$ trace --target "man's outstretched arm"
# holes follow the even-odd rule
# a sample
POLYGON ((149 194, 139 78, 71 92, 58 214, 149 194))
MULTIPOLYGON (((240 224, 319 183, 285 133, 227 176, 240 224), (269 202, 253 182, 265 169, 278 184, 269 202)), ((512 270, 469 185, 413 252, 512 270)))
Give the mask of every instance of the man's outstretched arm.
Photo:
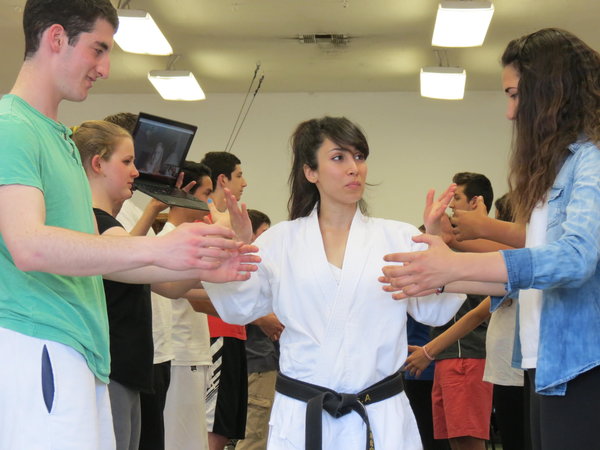
POLYGON ((158 266, 173 270, 204 269, 214 268, 216 263, 206 258, 226 259, 227 251, 238 247, 238 243, 229 239, 234 236, 231 231, 219 226, 202 224, 186 224, 174 232, 159 238, 143 237, 99 236, 46 225, 43 193, 35 187, 20 185, 0 185, 0 233, 17 267, 25 271, 39 271, 74 276, 100 275, 134 269, 145 266, 158 266))

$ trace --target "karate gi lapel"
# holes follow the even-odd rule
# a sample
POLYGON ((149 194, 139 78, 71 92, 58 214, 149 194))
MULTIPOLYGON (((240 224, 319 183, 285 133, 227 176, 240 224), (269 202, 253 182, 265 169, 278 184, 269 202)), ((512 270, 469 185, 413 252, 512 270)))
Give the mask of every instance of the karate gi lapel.
POLYGON ((355 302, 360 300, 356 295, 357 288, 362 278, 363 274, 370 250, 368 228, 367 223, 368 219, 357 208, 351 227, 346 246, 340 283, 337 288, 332 310, 332 315, 331 332, 335 334, 340 332, 352 311, 352 307, 355 302))
POLYGON ((336 281, 326 255, 318 221, 318 216, 316 206, 310 215, 306 224, 306 238, 304 242, 307 261, 313 273, 313 278, 318 286, 322 294, 323 305, 328 304, 325 314, 329 315, 331 303, 336 296, 338 289, 336 281))
MULTIPOLYGON (((347 356, 340 352, 344 346, 344 340, 345 328, 353 311, 354 303, 366 300, 361 295, 357 295, 357 290, 363 278, 365 268, 371 251, 369 242, 370 238, 368 231, 368 218, 364 217, 358 209, 352 223, 345 252, 340 283, 337 285, 329 267, 328 277, 333 285, 333 290, 329 286, 329 292, 334 292, 334 297, 328 298, 328 318, 323 343, 322 351, 319 358, 322 367, 330 367, 339 364, 343 366, 345 362, 338 360, 347 356)), ((320 240, 324 261, 328 266, 321 238, 320 240)), ((339 379, 333 380, 335 385, 347 383, 339 379)), ((324 375, 324 382, 331 375, 324 375)), ((345 372, 342 376, 352 376, 345 372)))

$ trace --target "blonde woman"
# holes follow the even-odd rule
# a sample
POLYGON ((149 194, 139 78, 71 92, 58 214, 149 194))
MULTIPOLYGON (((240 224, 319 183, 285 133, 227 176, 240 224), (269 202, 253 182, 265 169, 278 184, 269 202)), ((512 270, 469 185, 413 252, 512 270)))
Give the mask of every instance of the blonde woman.
MULTIPOLYGON (((104 280, 104 285, 109 323, 111 364, 109 389, 117 449, 138 449, 140 435, 140 392, 152 390, 152 366, 153 362, 152 319, 150 297, 150 289, 170 298, 178 298, 198 283, 198 274, 151 269, 139 271, 139 282, 153 284, 135 284, 104 280), (163 280, 188 280, 171 282, 163 280)), ((123 202, 131 197, 134 180, 139 174, 134 164, 134 150, 132 136, 121 127, 105 121, 89 121, 74 129, 73 139, 79 150, 91 189, 94 212, 100 235, 127 236, 129 235, 115 218, 123 202)), ((217 270, 203 274, 208 279, 223 276, 223 280, 230 279, 245 280, 249 275, 238 271, 253 268, 231 258, 217 270)), ((219 249, 213 254, 218 257, 219 249)))

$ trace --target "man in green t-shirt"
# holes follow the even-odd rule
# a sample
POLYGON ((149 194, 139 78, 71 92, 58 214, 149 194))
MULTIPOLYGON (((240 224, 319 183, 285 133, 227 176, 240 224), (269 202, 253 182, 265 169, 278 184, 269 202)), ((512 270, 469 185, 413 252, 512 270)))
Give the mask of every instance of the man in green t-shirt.
POLYGON ((242 254, 232 232, 224 228, 202 224, 187 224, 161 238, 138 237, 134 238, 98 236, 93 214, 90 191, 77 149, 70 137, 70 130, 56 120, 61 100, 83 101, 96 80, 109 75, 109 56, 118 22, 116 11, 109 0, 28 0, 24 9, 25 59, 11 92, 0 101, 0 448, 113 448, 114 440, 106 387, 110 368, 106 308, 100 275, 119 281, 143 283, 196 279, 223 281, 246 279, 255 267, 246 263, 258 260, 254 256, 242 254))

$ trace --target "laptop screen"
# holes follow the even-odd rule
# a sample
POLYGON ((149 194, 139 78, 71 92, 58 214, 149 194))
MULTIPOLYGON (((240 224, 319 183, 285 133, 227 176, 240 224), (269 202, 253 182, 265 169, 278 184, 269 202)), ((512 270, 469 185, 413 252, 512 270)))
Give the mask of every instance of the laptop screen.
POLYGON ((196 126, 144 113, 140 113, 133 132, 135 156, 135 164, 140 174, 140 179, 148 179, 173 185, 175 181, 188 152, 197 129, 196 126))

